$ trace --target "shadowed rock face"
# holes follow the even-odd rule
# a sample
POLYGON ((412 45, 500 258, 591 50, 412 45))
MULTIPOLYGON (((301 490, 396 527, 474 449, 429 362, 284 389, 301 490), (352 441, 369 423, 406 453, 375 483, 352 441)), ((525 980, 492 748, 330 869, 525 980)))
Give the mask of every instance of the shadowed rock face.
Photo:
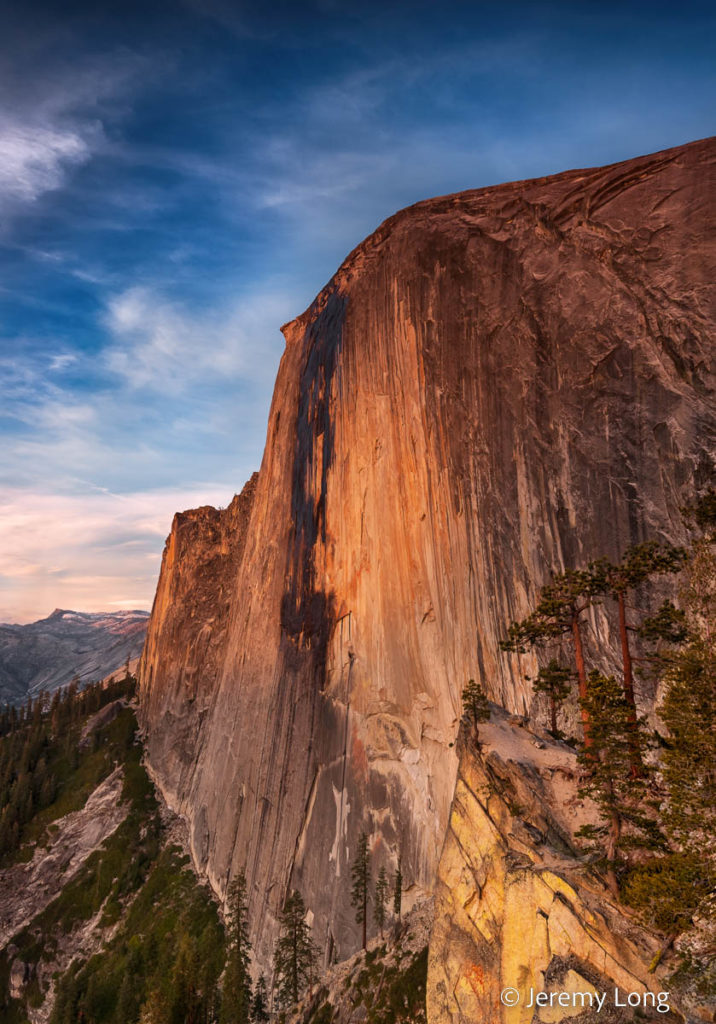
POLYGON ((255 950, 267 963, 279 907, 289 886, 300 888, 313 915, 316 941, 346 956, 359 942, 349 901, 350 866, 361 829, 373 834, 375 872, 402 856, 405 880, 427 890, 433 886, 458 770, 454 749, 462 688, 469 677, 480 678, 491 697, 513 712, 526 712, 531 698, 522 663, 499 654, 498 640, 551 572, 599 555, 618 556, 628 544, 651 536, 679 540, 679 504, 713 472, 714 212, 716 145, 710 140, 621 164, 429 200, 396 215, 356 249, 307 312, 284 328, 287 343, 275 389, 262 468, 236 528, 226 514, 202 509, 175 524, 164 563, 141 672, 142 710, 152 768, 173 805, 189 818, 195 860, 220 893, 240 866, 247 872, 255 950), (207 564, 218 544, 223 552, 216 593, 207 564))

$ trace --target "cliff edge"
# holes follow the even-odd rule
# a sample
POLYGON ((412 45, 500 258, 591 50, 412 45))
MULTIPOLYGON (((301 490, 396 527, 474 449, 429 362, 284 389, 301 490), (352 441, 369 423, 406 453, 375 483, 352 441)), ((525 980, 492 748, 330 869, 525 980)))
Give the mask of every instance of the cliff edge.
MULTIPOLYGON (((713 474, 716 141, 707 140, 604 168, 583 170, 430 200, 395 215, 355 250, 306 313, 283 328, 287 343, 275 386, 263 463, 237 518, 205 508, 176 521, 168 546, 141 667, 141 715, 152 772, 173 807, 188 819, 195 863, 222 895, 236 870, 246 870, 254 947, 259 961, 269 963, 279 910, 289 886, 300 889, 310 910, 314 936, 327 958, 352 954, 360 938, 349 903, 350 867, 361 830, 371 834, 374 871, 402 860, 406 880, 425 892, 433 889, 455 789, 460 692, 468 678, 480 679, 492 700, 521 715, 530 711, 529 660, 499 654, 498 641, 551 573, 601 555, 617 558, 628 544, 650 538, 680 540, 679 506, 713 474)), ((645 688, 637 697, 646 711, 654 696, 645 688)), ((606 622, 594 621, 608 647, 606 622)))

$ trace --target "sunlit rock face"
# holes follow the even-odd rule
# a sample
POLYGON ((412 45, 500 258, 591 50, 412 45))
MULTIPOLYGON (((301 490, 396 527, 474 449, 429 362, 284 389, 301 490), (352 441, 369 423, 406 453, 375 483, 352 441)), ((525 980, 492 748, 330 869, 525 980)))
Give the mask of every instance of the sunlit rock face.
POLYGON ((180 801, 193 772, 201 723, 209 708, 226 652, 229 610, 234 593, 257 477, 256 473, 225 510, 207 506, 176 514, 166 543, 149 628, 139 667, 144 721, 149 725, 146 743, 150 767, 167 799, 175 805, 180 801))
POLYGON ((578 798, 578 768, 574 751, 509 723, 506 715, 493 714, 491 723, 480 727, 481 750, 463 740, 456 788, 435 889, 435 919, 430 939, 427 994, 429 1024, 523 1024, 534 1021, 549 1024, 577 1017, 582 1024, 608 1020, 614 1024, 643 1020, 684 1020, 683 1006, 669 979, 675 965, 655 967, 663 941, 628 917, 574 848, 573 832, 578 824, 596 824, 593 807, 578 798))
POLYGON ((195 860, 221 894, 238 868, 246 869, 255 952, 268 963, 279 907, 289 886, 300 888, 313 917, 314 937, 325 951, 346 955, 355 950, 360 934, 349 904, 350 866, 361 830, 372 835, 374 872, 402 856, 404 874, 415 890, 433 888, 458 770, 454 748, 462 688, 469 677, 481 679, 491 698, 513 712, 527 712, 531 699, 523 661, 501 655, 497 642, 551 572, 599 555, 618 556, 629 543, 650 537, 680 538, 679 506, 713 467, 714 194, 715 143, 707 141, 602 169, 579 171, 430 200, 395 215, 354 251, 307 312, 284 328, 287 344, 276 382, 262 467, 236 529, 225 514, 200 509, 174 529, 166 554, 141 673, 142 712, 152 770, 175 808, 189 819, 195 860), (208 551, 224 550, 214 586, 208 551))

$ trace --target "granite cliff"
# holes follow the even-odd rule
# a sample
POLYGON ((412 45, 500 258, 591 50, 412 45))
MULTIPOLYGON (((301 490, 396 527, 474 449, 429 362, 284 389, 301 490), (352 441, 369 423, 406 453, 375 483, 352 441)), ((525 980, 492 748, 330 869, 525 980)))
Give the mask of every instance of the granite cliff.
MULTIPOLYGON (((371 833, 375 867, 393 867, 400 852, 414 895, 434 888, 458 777, 457 737, 462 687, 470 676, 480 680, 492 700, 514 714, 530 714, 529 659, 500 655, 498 641, 551 573, 600 555, 617 557, 629 543, 649 538, 680 540, 679 506, 713 474, 716 142, 708 140, 623 163, 424 201, 390 218, 352 253, 306 313, 283 328, 287 343, 277 377, 261 471, 227 510, 200 509, 176 517, 167 546, 140 671, 140 714, 151 772, 170 803, 188 821, 195 864, 221 895, 238 869, 246 869, 255 952, 267 964, 275 934, 276 915, 289 885, 302 890, 325 958, 352 954, 359 942, 346 880, 361 830, 371 833)), ((612 642, 605 619, 591 623, 607 650, 612 642)), ((647 711, 654 696, 645 688, 637 697, 647 711)))

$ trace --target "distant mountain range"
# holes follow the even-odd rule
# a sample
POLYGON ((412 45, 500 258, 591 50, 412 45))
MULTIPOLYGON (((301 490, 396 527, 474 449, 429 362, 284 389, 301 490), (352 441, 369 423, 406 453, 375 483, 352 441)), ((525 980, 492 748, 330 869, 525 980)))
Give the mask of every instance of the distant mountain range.
POLYGON ((123 667, 127 660, 137 658, 143 648, 149 613, 142 610, 121 611, 110 613, 89 613, 57 609, 47 618, 26 625, 0 624, 0 704, 22 702, 29 694, 35 696, 41 689, 50 692, 69 683, 77 675, 82 684, 101 679, 123 667))

